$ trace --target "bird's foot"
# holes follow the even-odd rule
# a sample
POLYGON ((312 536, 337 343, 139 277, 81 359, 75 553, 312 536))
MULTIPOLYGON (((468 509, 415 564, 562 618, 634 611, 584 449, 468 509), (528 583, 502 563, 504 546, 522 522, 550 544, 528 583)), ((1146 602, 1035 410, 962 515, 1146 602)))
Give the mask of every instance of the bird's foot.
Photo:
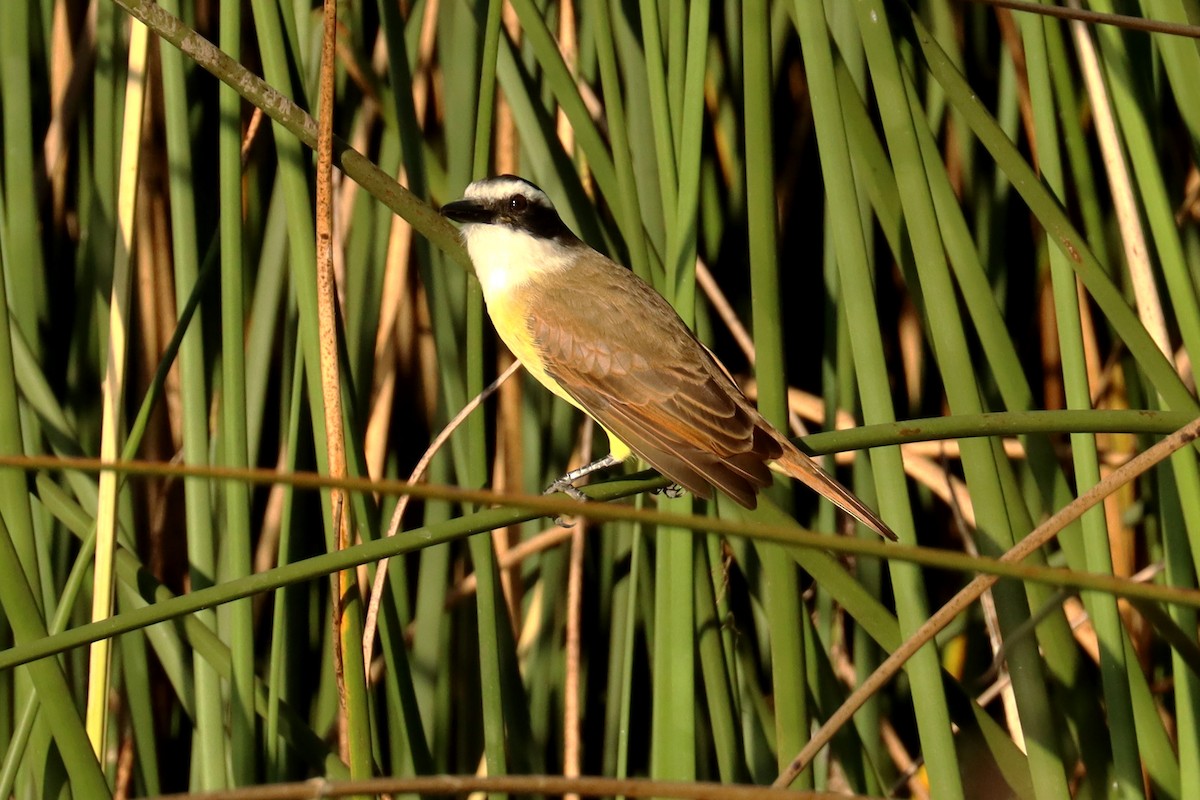
MULTIPOLYGON (((544 490, 544 495, 552 495, 560 492, 579 502, 587 502, 588 498, 581 490, 574 486, 568 475, 557 480, 544 490)), ((556 514, 554 521, 557 526, 563 528, 571 528, 575 523, 575 518, 556 514)))
POLYGON ((585 502, 589 499, 579 488, 575 487, 569 474, 551 483, 544 492, 544 495, 552 495, 560 492, 577 501, 581 502, 585 502))
POLYGON ((686 494, 686 489, 678 483, 673 483, 668 486, 652 490, 652 494, 657 495, 663 495, 671 499, 678 499, 686 494))
MULTIPOLYGON (((553 482, 545 491, 545 496, 561 492, 579 502, 587 502, 588 498, 581 490, 574 485, 575 481, 595 471, 606 468, 618 463, 614 457, 610 454, 581 468, 572 471, 553 482)), ((555 518, 555 523, 561 527, 570 527, 575 523, 567 521, 560 515, 555 518)))

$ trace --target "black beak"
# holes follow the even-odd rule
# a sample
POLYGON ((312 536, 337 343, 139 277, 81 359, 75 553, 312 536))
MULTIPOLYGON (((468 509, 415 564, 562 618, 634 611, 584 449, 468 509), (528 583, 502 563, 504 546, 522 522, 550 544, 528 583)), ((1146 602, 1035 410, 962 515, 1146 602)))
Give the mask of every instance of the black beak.
POLYGON ((452 220, 462 223, 484 223, 491 222, 495 214, 485 206, 473 200, 459 200, 444 205, 440 211, 442 215, 452 220))

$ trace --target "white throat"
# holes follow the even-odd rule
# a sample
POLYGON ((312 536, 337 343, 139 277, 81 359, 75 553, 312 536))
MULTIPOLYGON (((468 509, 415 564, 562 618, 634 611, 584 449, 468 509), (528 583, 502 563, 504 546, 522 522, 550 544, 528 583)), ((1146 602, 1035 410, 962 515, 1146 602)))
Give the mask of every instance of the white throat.
POLYGON ((528 233, 505 226, 475 223, 463 225, 462 231, 474 268, 483 288, 485 299, 489 301, 539 274, 561 270, 569 266, 574 258, 573 249, 552 240, 537 238, 528 233))

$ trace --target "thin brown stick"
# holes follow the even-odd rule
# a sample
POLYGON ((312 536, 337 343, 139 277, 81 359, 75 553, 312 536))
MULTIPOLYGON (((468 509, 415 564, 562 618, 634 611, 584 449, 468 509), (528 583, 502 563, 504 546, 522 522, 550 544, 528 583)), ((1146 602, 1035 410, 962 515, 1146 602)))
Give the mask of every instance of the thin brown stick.
MULTIPOLYGON (((93 474, 109 471, 134 478, 198 478, 220 481, 242 481, 255 485, 286 484, 307 491, 339 487, 351 492, 405 495, 514 510, 517 520, 584 513, 595 522, 624 520, 783 543, 798 548, 816 548, 840 555, 876 558, 898 558, 923 566, 949 571, 985 573, 1047 585, 1114 594, 1121 597, 1200 608, 1199 590, 1157 584, 1149 585, 1107 575, 984 558, 974 559, 958 552, 858 538, 836 537, 810 532, 790 524, 764 523, 747 528, 744 521, 634 508, 625 504, 598 502, 581 507, 577 500, 540 495, 508 494, 445 485, 411 484, 394 478, 376 482, 359 476, 338 480, 312 472, 280 472, 268 468, 224 467, 132 459, 109 462, 97 458, 35 455, 0 455, 0 467, 28 471, 74 471, 93 474)), ((158 604, 155 611, 142 610, 100 626, 85 624, 45 641, 28 643, 0 652, 0 670, 16 666, 109 636, 114 636, 206 607, 278 588, 291 579, 278 580, 278 575, 255 576, 252 587, 237 581, 244 594, 213 599, 216 588, 195 592, 158 604), (198 598, 207 605, 194 605, 198 598)), ((358 545, 347 555, 333 553, 336 564, 350 567, 366 561, 419 549, 425 543, 406 541, 399 545, 388 542, 371 542, 358 545)), ((665 478, 640 482, 622 481, 620 485, 589 492, 595 500, 613 500, 633 494, 643 488, 667 486, 665 478)), ((447 535, 447 539, 476 532, 469 527, 447 535)), ((271 572, 293 571, 297 565, 292 563, 271 572)), ((327 554, 318 558, 326 564, 332 559, 327 554)))
MULTIPOLYGON (((1023 753, 1027 752, 1023 728, 1018 711, 1015 694, 1008 679, 1007 665, 1001 656, 1004 648, 1004 641, 992 591, 982 593, 980 603, 988 639, 1000 678, 994 685, 1002 685, 1001 699, 1004 710, 1004 720, 1013 741, 1023 753)), ((954 519, 953 528, 958 535, 967 554, 977 558, 980 554, 975 541, 968 530, 963 509, 956 500, 957 496, 951 489, 951 483, 955 479, 948 470, 944 470, 948 493, 953 499, 950 504, 954 519)), ((971 528, 975 528, 973 511, 971 528)), ((964 491, 964 495, 969 503, 969 494, 964 491)))
MULTIPOLYGON (((746 328, 739 318, 708 268, 702 259, 696 258, 695 273, 697 282, 712 306, 722 320, 747 359, 750 365, 756 364, 756 351, 753 340, 746 328)), ((799 436, 807 435, 808 431, 802 420, 791 408, 789 403, 788 415, 789 427, 794 435, 799 436)))
MULTIPOLYGON (((317 159, 316 212, 316 252, 318 319, 320 343, 320 367, 329 475, 335 479, 347 476, 342 420, 335 306, 337 302, 333 260, 333 211, 332 158, 333 141, 332 124, 334 97, 333 85, 336 43, 336 0, 324 0, 322 52, 320 70, 317 159)), ((347 703, 344 667, 344 623, 343 606, 346 595, 355 589, 354 571, 344 570, 332 576, 333 594, 331 605, 336 678, 340 710, 338 728, 339 750, 343 761, 350 762, 346 715, 347 703)), ((341 551, 350 545, 349 527, 345 507, 346 493, 338 488, 330 491, 331 507, 331 525, 336 534, 336 548, 341 551)))
MULTIPOLYGON (((427 449, 411 474, 408 482, 414 484, 422 479, 432 459, 453 433, 471 413, 521 367, 520 361, 514 361, 505 371, 462 408, 437 436, 427 449)), ((389 560, 381 559, 377 565, 363 631, 362 644, 365 668, 369 669, 373 655, 375 634, 378 614, 383 588, 386 582, 389 560)), ((391 537, 397 533, 411 496, 407 494, 400 498, 393 513, 386 536, 391 537)))
MULTIPOLYGON (((568 574, 563 713, 564 717, 563 748, 564 746, 563 773, 566 778, 576 778, 581 775, 582 743, 580 704, 580 686, 582 620, 584 532, 585 518, 577 516, 571 528, 571 541, 568 574)), ((594 425, 584 424, 579 447, 581 463, 587 464, 591 457, 594 425)), ((564 795, 564 800, 579 800, 579 794, 572 792, 564 795)))
POLYGON ((969 2, 1017 11, 1081 22, 1094 25, 1109 25, 1125 29, 1196 39, 1200 39, 1200 26, 1168 22, 1126 15, 1093 11, 1045 4, 1028 0, 963 0, 969 2))
POLYGON ((262 109, 256 106, 251 115, 243 140, 241 151, 242 168, 245 170, 249 162, 249 157, 258 136, 264 116, 262 109))
MULTIPOLYGON (((846 795, 838 793, 782 790, 760 786, 592 777, 573 779, 547 775, 502 776, 443 775, 417 778, 378 778, 369 780, 331 781, 321 778, 305 781, 231 790, 200 795, 192 793, 159 796, 159 800, 308 800, 384 793, 464 796, 473 791, 501 794, 558 796, 572 791, 584 797, 602 797, 621 796, 635 798, 663 797, 684 800, 845 800, 846 795)), ((873 800, 866 795, 856 795, 856 800, 873 800)))
MULTIPOLYGON (((883 688, 915 653, 998 581, 998 577, 980 574, 935 613, 864 681, 851 694, 820 728, 773 784, 777 787, 787 787, 870 697, 883 688)), ((1200 437, 1200 418, 1197 418, 1114 471, 1037 528, 1000 558, 1001 562, 1019 562, 1055 538, 1061 531, 1110 494, 1200 437)))
MULTIPOLYGON (((1139 317, 1162 352, 1169 358, 1172 354, 1163 310, 1151 264, 1129 167, 1124 156, 1114 112, 1091 33, 1081 21, 1072 21, 1071 26, 1091 107, 1105 169, 1111 190, 1127 266, 1134 293, 1139 317)), ((1069 7, 1078 10, 1078 0, 1069 0, 1069 7)))

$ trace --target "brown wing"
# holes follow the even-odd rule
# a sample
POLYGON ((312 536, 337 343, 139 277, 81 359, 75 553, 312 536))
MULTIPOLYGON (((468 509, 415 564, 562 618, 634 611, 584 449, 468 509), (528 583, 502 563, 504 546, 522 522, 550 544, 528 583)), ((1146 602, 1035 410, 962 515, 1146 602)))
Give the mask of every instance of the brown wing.
POLYGON ((547 373, 602 425, 657 470, 701 497, 710 497, 714 485, 747 508, 755 507, 757 492, 772 481, 768 463, 782 455, 784 447, 665 300, 632 273, 595 254, 571 266, 571 281, 554 275, 540 276, 521 290, 536 298, 537 317, 529 319, 529 327, 547 373))

